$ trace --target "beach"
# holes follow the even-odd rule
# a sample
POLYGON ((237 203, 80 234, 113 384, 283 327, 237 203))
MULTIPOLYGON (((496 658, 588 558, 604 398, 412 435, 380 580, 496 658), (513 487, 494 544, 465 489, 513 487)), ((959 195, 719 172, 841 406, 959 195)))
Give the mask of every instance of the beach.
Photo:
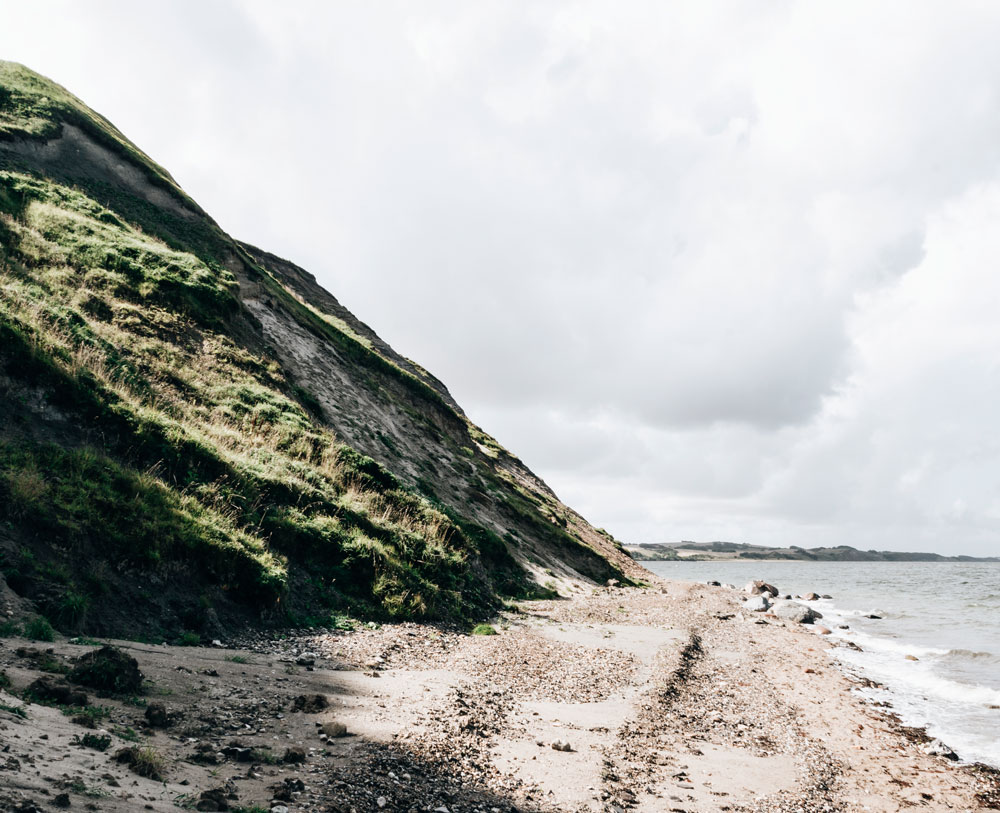
POLYGON ((520 603, 495 621, 496 635, 474 635, 418 624, 363 625, 354 631, 302 630, 276 637, 259 632, 213 647, 176 647, 116 642, 137 659, 149 687, 141 703, 93 697, 109 714, 95 724, 114 741, 105 752, 76 745, 85 729, 55 708, 21 702, 15 694, 39 675, 31 648, 65 661, 93 647, 65 642, 33 645, 16 638, 0 642, 0 663, 14 685, 0 696, 0 705, 22 712, 0 711, 0 800, 11 810, 47 809, 61 792, 75 806, 111 811, 197 809, 297 811, 687 811, 980 810, 1000 807, 997 772, 926 753, 926 733, 903 727, 890 711, 863 698, 864 680, 841 670, 829 650, 841 645, 808 626, 745 610, 738 590, 652 578, 649 588, 577 587, 574 598, 520 603), (143 778, 113 759, 127 730, 163 759, 162 779, 143 778), (152 703, 163 705, 161 725, 151 724, 146 713, 152 703))

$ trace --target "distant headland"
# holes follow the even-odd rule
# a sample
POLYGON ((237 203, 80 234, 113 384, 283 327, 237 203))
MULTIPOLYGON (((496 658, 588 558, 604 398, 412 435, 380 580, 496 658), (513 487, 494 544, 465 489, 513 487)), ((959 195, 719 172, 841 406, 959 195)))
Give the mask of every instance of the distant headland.
POLYGON ((802 548, 797 546, 777 547, 717 541, 704 543, 682 541, 675 543, 653 543, 626 545, 624 549, 637 561, 663 561, 676 560, 699 561, 756 560, 829 561, 955 562, 1000 562, 1000 557, 945 556, 938 553, 861 550, 845 545, 830 547, 802 548))

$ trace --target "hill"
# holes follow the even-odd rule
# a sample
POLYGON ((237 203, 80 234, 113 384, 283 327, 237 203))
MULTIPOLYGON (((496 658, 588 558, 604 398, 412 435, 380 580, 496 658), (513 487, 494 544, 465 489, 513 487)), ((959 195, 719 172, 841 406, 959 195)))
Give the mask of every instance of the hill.
POLYGON ((849 546, 821 547, 807 549, 795 546, 785 547, 774 547, 717 541, 706 543, 685 542, 673 543, 649 543, 625 546, 627 551, 636 561, 703 560, 788 560, 811 561, 914 561, 927 562, 986 561, 993 562, 1000 561, 1000 557, 980 558, 968 556, 947 556, 935 553, 861 550, 849 546))
POLYGON ((8 613, 38 612, 66 631, 153 637, 206 636, 242 623, 335 625, 344 613, 374 617, 469 620, 491 612, 507 597, 541 596, 575 581, 627 580, 641 571, 610 536, 591 527, 512 454, 469 420, 441 382, 387 345, 300 267, 229 237, 162 169, 105 119, 56 84, 14 63, 0 63, 0 567, 8 613))

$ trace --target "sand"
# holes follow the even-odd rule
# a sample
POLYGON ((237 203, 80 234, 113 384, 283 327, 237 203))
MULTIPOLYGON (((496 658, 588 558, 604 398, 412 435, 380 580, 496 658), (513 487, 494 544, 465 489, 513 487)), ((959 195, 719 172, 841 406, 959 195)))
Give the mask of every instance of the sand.
POLYGON ((740 595, 731 589, 658 581, 649 589, 601 588, 569 600, 527 602, 496 620, 497 636, 472 636, 429 626, 402 624, 348 632, 298 631, 280 637, 252 633, 218 647, 175 647, 115 642, 135 656, 148 681, 144 699, 91 698, 110 713, 98 723, 113 741, 105 753, 78 745, 87 730, 57 709, 23 702, 16 695, 39 674, 32 659, 16 655, 15 647, 51 648, 55 661, 68 661, 91 647, 64 642, 31 645, 20 639, 0 640, 0 663, 14 685, 0 696, 0 705, 23 709, 23 716, 0 710, 0 810, 52 810, 60 793, 72 808, 110 811, 200 809, 319 811, 442 811, 818 811, 979 810, 1000 805, 996 773, 922 753, 922 733, 903 729, 887 710, 867 703, 857 692, 858 680, 834 667, 830 652, 833 642, 808 627, 741 611, 740 595), (129 744, 152 748, 163 760, 163 781, 137 776, 113 756, 129 744), (143 703, 162 703, 174 719, 169 728, 145 728, 143 703), (323 694, 329 706, 317 711, 294 711, 295 698, 323 694), (345 725, 349 736, 321 737, 323 723, 345 725))

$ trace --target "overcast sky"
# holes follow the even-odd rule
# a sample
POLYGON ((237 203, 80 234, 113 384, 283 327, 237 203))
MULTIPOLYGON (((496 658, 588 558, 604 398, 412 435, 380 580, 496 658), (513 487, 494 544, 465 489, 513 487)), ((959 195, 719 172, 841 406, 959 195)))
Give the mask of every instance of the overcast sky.
POLYGON ((565 501, 627 542, 713 540, 1000 554, 1000 4, 993 2, 513 2, 52 2, 0 0, 0 58, 18 60, 64 85, 106 116, 167 169, 231 234, 301 264, 395 347, 441 377, 472 418, 543 476, 565 501))

